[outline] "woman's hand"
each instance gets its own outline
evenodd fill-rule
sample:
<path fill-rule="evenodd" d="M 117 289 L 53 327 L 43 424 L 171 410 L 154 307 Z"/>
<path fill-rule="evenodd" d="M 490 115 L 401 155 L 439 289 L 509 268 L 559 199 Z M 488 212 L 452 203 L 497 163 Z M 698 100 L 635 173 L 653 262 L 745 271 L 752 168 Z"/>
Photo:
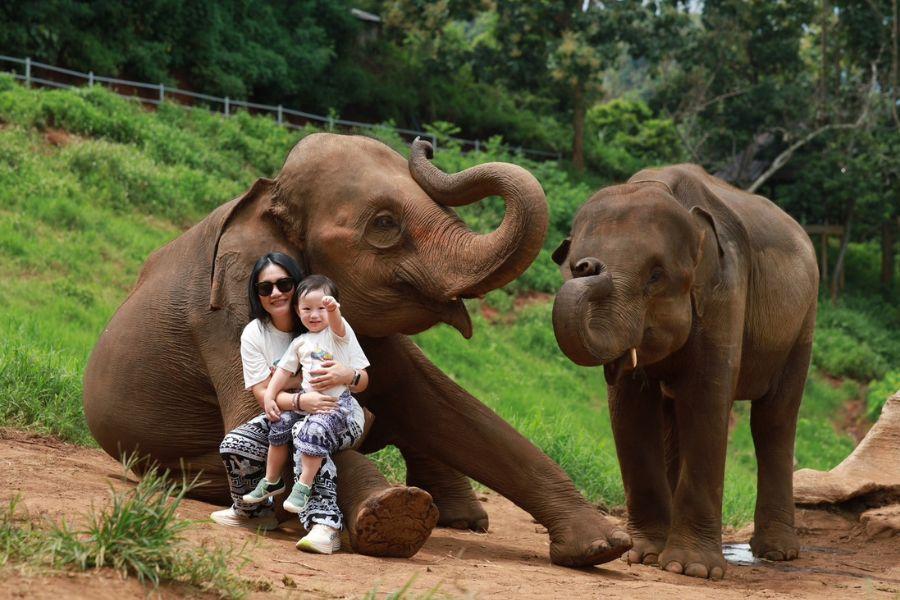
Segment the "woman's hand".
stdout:
<path fill-rule="evenodd" d="M 321 368 L 310 371 L 311 378 L 310 383 L 314 391 L 320 391 L 341 385 L 350 386 L 355 375 L 354 370 L 334 361 L 329 361 L 321 362 Z"/>
<path fill-rule="evenodd" d="M 314 391 L 302 393 L 299 398 L 299 408 L 303 411 L 311 414 L 331 412 L 337 408 L 337 399 Z"/>

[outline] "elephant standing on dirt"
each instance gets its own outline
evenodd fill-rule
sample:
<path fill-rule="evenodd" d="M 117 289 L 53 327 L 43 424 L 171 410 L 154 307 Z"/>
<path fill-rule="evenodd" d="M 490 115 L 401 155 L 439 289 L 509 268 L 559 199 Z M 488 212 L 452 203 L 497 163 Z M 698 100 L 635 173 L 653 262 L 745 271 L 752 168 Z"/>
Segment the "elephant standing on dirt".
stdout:
<path fill-rule="evenodd" d="M 817 304 L 818 272 L 813 248 L 802 227 L 769 200 L 735 189 L 692 164 L 640 171 L 625 184 L 603 189 L 590 198 L 575 216 L 570 236 L 553 254 L 567 280 L 556 297 L 552 318 L 558 343 L 568 358 L 581 365 L 604 365 L 612 425 L 627 498 L 628 528 L 635 544 L 627 559 L 698 577 L 722 578 L 726 567 L 721 548 L 721 511 L 729 416 L 734 399 L 752 400 L 751 425 L 758 463 L 758 488 L 752 551 L 770 560 L 790 560 L 798 556 L 792 493 L 793 450 L 798 411 L 809 366 Z"/>
<path fill-rule="evenodd" d="M 297 143 L 275 180 L 259 179 L 245 195 L 219 207 L 204 220 L 150 257 L 135 287 L 100 338 L 85 372 L 85 414 L 93 435 L 110 455 L 136 450 L 177 471 L 183 458 L 190 476 L 201 470 L 209 481 L 194 494 L 211 501 L 227 502 L 229 489 L 217 450 L 223 434 L 260 413 L 260 408 L 242 383 L 238 338 L 247 320 L 247 282 L 254 260 L 271 250 L 294 256 L 307 272 L 329 275 L 342 292 L 342 310 L 352 324 L 370 361 L 371 385 L 359 398 L 377 417 L 362 449 L 369 452 L 394 443 L 406 459 L 408 484 L 429 491 L 440 513 L 440 524 L 486 530 L 488 518 L 465 476 L 470 476 L 514 501 L 549 529 L 551 559 L 558 564 L 575 566 L 602 563 L 620 555 L 631 546 L 628 535 L 605 520 L 579 493 L 563 471 L 520 434 L 434 366 L 406 336 L 444 321 L 469 338 L 472 326 L 463 301 L 502 286 L 522 274 L 537 254 L 545 237 L 549 213 L 541 186 L 527 171 L 507 163 L 486 163 L 451 176 L 436 169 L 428 160 L 429 144 L 415 142 L 409 162 L 385 145 L 365 137 L 314 134 Z M 369 461 L 350 450 L 335 456 L 339 477 L 339 500 L 354 548 L 372 555 L 410 556 L 430 535 L 428 508 L 417 501 L 377 510 L 391 488 Z M 472 233 L 450 208 L 493 195 L 502 195 L 508 208 L 498 229 L 484 236 Z"/>

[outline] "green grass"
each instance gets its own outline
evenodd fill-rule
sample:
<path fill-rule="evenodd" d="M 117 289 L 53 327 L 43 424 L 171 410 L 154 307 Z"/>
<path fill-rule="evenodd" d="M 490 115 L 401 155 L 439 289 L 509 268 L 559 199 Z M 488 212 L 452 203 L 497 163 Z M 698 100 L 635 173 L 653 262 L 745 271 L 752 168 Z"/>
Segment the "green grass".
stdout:
<path fill-rule="evenodd" d="M 248 590 L 248 582 L 235 574 L 247 561 L 239 558 L 240 552 L 220 547 L 200 547 L 187 544 L 183 535 L 192 523 L 178 518 L 176 512 L 185 496 L 196 484 L 190 481 L 171 481 L 166 473 L 153 468 L 144 474 L 138 484 L 128 492 L 111 491 L 109 504 L 100 509 L 90 509 L 84 528 L 74 528 L 65 520 L 40 527 L 34 525 L 28 516 L 18 512 L 19 497 L 14 497 L 0 515 L 0 566 L 10 563 L 57 569 L 85 570 L 112 568 L 124 577 L 135 576 L 140 581 L 156 587 L 163 582 L 185 583 L 201 591 L 209 592 L 223 598 L 243 598 Z M 123 465 L 126 474 L 135 464 L 131 462 Z"/>
<path fill-rule="evenodd" d="M 99 88 L 68 91 L 31 91 L 0 75 L 0 338 L 0 424 L 31 429 L 83 444 L 92 444 L 81 410 L 81 379 L 88 356 L 105 324 L 131 288 L 146 257 L 208 213 L 211 208 L 243 192 L 256 177 L 273 175 L 294 143 L 313 128 L 299 132 L 280 128 L 270 119 L 240 113 L 230 118 L 165 103 L 152 113 Z M 490 160 L 512 160 L 531 170 L 544 186 L 550 205 L 551 227 L 543 251 L 525 275 L 505 289 L 490 293 L 485 301 L 505 315 L 493 324 L 475 314 L 475 338 L 464 341 L 455 330 L 440 325 L 416 338 L 438 366 L 510 422 L 561 465 L 590 499 L 612 505 L 623 503 L 621 480 L 611 435 L 601 370 L 577 368 L 562 356 L 553 338 L 549 304 L 537 304 L 513 315 L 513 294 L 529 291 L 555 292 L 561 280 L 549 254 L 568 230 L 574 212 L 593 190 L 550 163 L 533 163 L 505 153 L 495 139 L 479 153 L 462 154 L 451 145 L 440 150 L 436 162 L 450 172 Z M 900 364 L 900 342 L 890 335 L 899 321 L 897 308 L 850 296 L 835 308 L 823 304 L 814 361 L 818 369 L 858 377 L 889 377 L 887 366 Z M 835 432 L 832 423 L 844 400 L 862 396 L 860 388 L 832 388 L 815 372 L 807 388 L 797 442 L 798 466 L 834 466 L 853 447 L 850 439 Z M 725 496 L 725 520 L 734 524 L 746 522 L 752 514 L 755 468 L 745 406 L 739 406 L 729 454 Z M 496 198 L 461 209 L 460 214 L 477 230 L 489 230 L 502 219 L 502 202 Z M 398 451 L 389 448 L 375 457 L 391 479 L 401 481 L 405 474 Z M 55 147 L 44 138 L 49 128 L 68 131 L 68 143 Z M 385 129 L 374 135 L 402 152 L 403 141 Z M 868 255 L 851 245 L 854 261 Z"/>

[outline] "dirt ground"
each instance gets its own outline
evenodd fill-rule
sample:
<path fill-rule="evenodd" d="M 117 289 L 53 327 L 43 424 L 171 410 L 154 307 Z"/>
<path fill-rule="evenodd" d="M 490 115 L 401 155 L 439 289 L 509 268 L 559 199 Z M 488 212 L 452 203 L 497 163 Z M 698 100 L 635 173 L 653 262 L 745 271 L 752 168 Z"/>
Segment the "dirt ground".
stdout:
<path fill-rule="evenodd" d="M 300 530 L 281 530 L 262 536 L 241 530 L 218 527 L 206 518 L 217 507 L 197 501 L 184 501 L 179 516 L 199 521 L 187 534 L 193 542 L 211 541 L 238 546 L 251 542 L 246 551 L 251 560 L 243 576 L 267 583 L 268 590 L 253 591 L 252 598 L 356 598 L 376 590 L 379 598 L 398 590 L 411 580 L 410 597 L 418 597 L 434 589 L 438 598 L 624 598 L 647 599 L 686 597 L 696 600 L 711 598 L 900 598 L 900 536 L 896 532 L 870 539 L 860 524 L 824 511 L 800 511 L 797 518 L 803 546 L 800 559 L 788 563 L 748 562 L 744 548 L 750 537 L 750 528 L 726 534 L 727 555 L 736 555 L 723 581 L 714 582 L 673 575 L 654 567 L 630 566 L 620 560 L 593 568 L 571 569 L 553 566 L 548 562 L 548 538 L 544 529 L 523 511 L 494 493 L 483 496 L 491 519 L 491 531 L 485 535 L 437 528 L 422 550 L 411 559 L 380 559 L 344 552 L 331 556 L 308 555 L 293 549 Z M 0 431 L 0 498 L 4 505 L 13 494 L 19 493 L 32 517 L 78 521 L 79 515 L 108 501 L 110 486 L 125 490 L 134 483 L 123 480 L 121 466 L 103 452 L 9 431 Z M 110 571 L 50 574 L 8 565 L 0 570 L 0 598 L 145 598 L 148 591 L 133 579 L 124 581 Z M 188 588 L 165 586 L 152 595 L 166 598 L 193 595 Z"/>

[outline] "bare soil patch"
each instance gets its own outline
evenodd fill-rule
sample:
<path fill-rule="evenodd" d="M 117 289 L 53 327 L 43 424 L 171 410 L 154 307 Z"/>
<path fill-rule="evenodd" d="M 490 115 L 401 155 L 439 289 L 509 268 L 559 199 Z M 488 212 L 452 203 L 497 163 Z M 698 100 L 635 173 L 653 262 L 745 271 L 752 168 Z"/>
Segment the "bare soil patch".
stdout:
<path fill-rule="evenodd" d="M 438 528 L 420 552 L 411 559 L 379 559 L 343 551 L 333 556 L 308 555 L 293 549 L 301 531 L 292 525 L 264 536 L 241 530 L 218 527 L 206 518 L 216 506 L 197 501 L 184 501 L 179 516 L 198 521 L 187 535 L 194 543 L 213 542 L 243 546 L 250 562 L 241 574 L 260 583 L 251 598 L 356 598 L 376 589 L 381 597 L 410 583 L 410 597 L 416 597 L 436 588 L 438 597 L 559 598 L 650 598 L 689 597 L 695 600 L 718 598 L 900 598 L 900 537 L 889 532 L 870 539 L 862 525 L 833 512 L 800 511 L 798 522 L 803 548 L 800 559 L 787 563 L 756 562 L 748 565 L 731 564 L 724 580 L 713 582 L 672 575 L 653 567 L 630 565 L 620 561 L 585 569 L 568 569 L 548 564 L 548 535 L 529 515 L 495 493 L 487 493 L 486 507 L 491 517 L 491 531 L 486 535 Z M 134 479 L 123 479 L 120 465 L 100 450 L 84 448 L 16 432 L 0 431 L 0 499 L 5 504 L 14 494 L 20 494 L 33 519 L 47 518 L 74 522 L 93 505 L 99 507 L 108 500 L 110 487 L 122 490 L 134 485 Z M 134 580 L 123 580 L 113 572 L 49 573 L 8 565 L 0 570 L 0 598 L 145 598 L 148 591 Z M 181 597 L 196 594 L 187 588 L 168 586 L 157 591 L 160 597 Z M 728 533 L 726 543 L 748 543 L 750 528 Z"/>

